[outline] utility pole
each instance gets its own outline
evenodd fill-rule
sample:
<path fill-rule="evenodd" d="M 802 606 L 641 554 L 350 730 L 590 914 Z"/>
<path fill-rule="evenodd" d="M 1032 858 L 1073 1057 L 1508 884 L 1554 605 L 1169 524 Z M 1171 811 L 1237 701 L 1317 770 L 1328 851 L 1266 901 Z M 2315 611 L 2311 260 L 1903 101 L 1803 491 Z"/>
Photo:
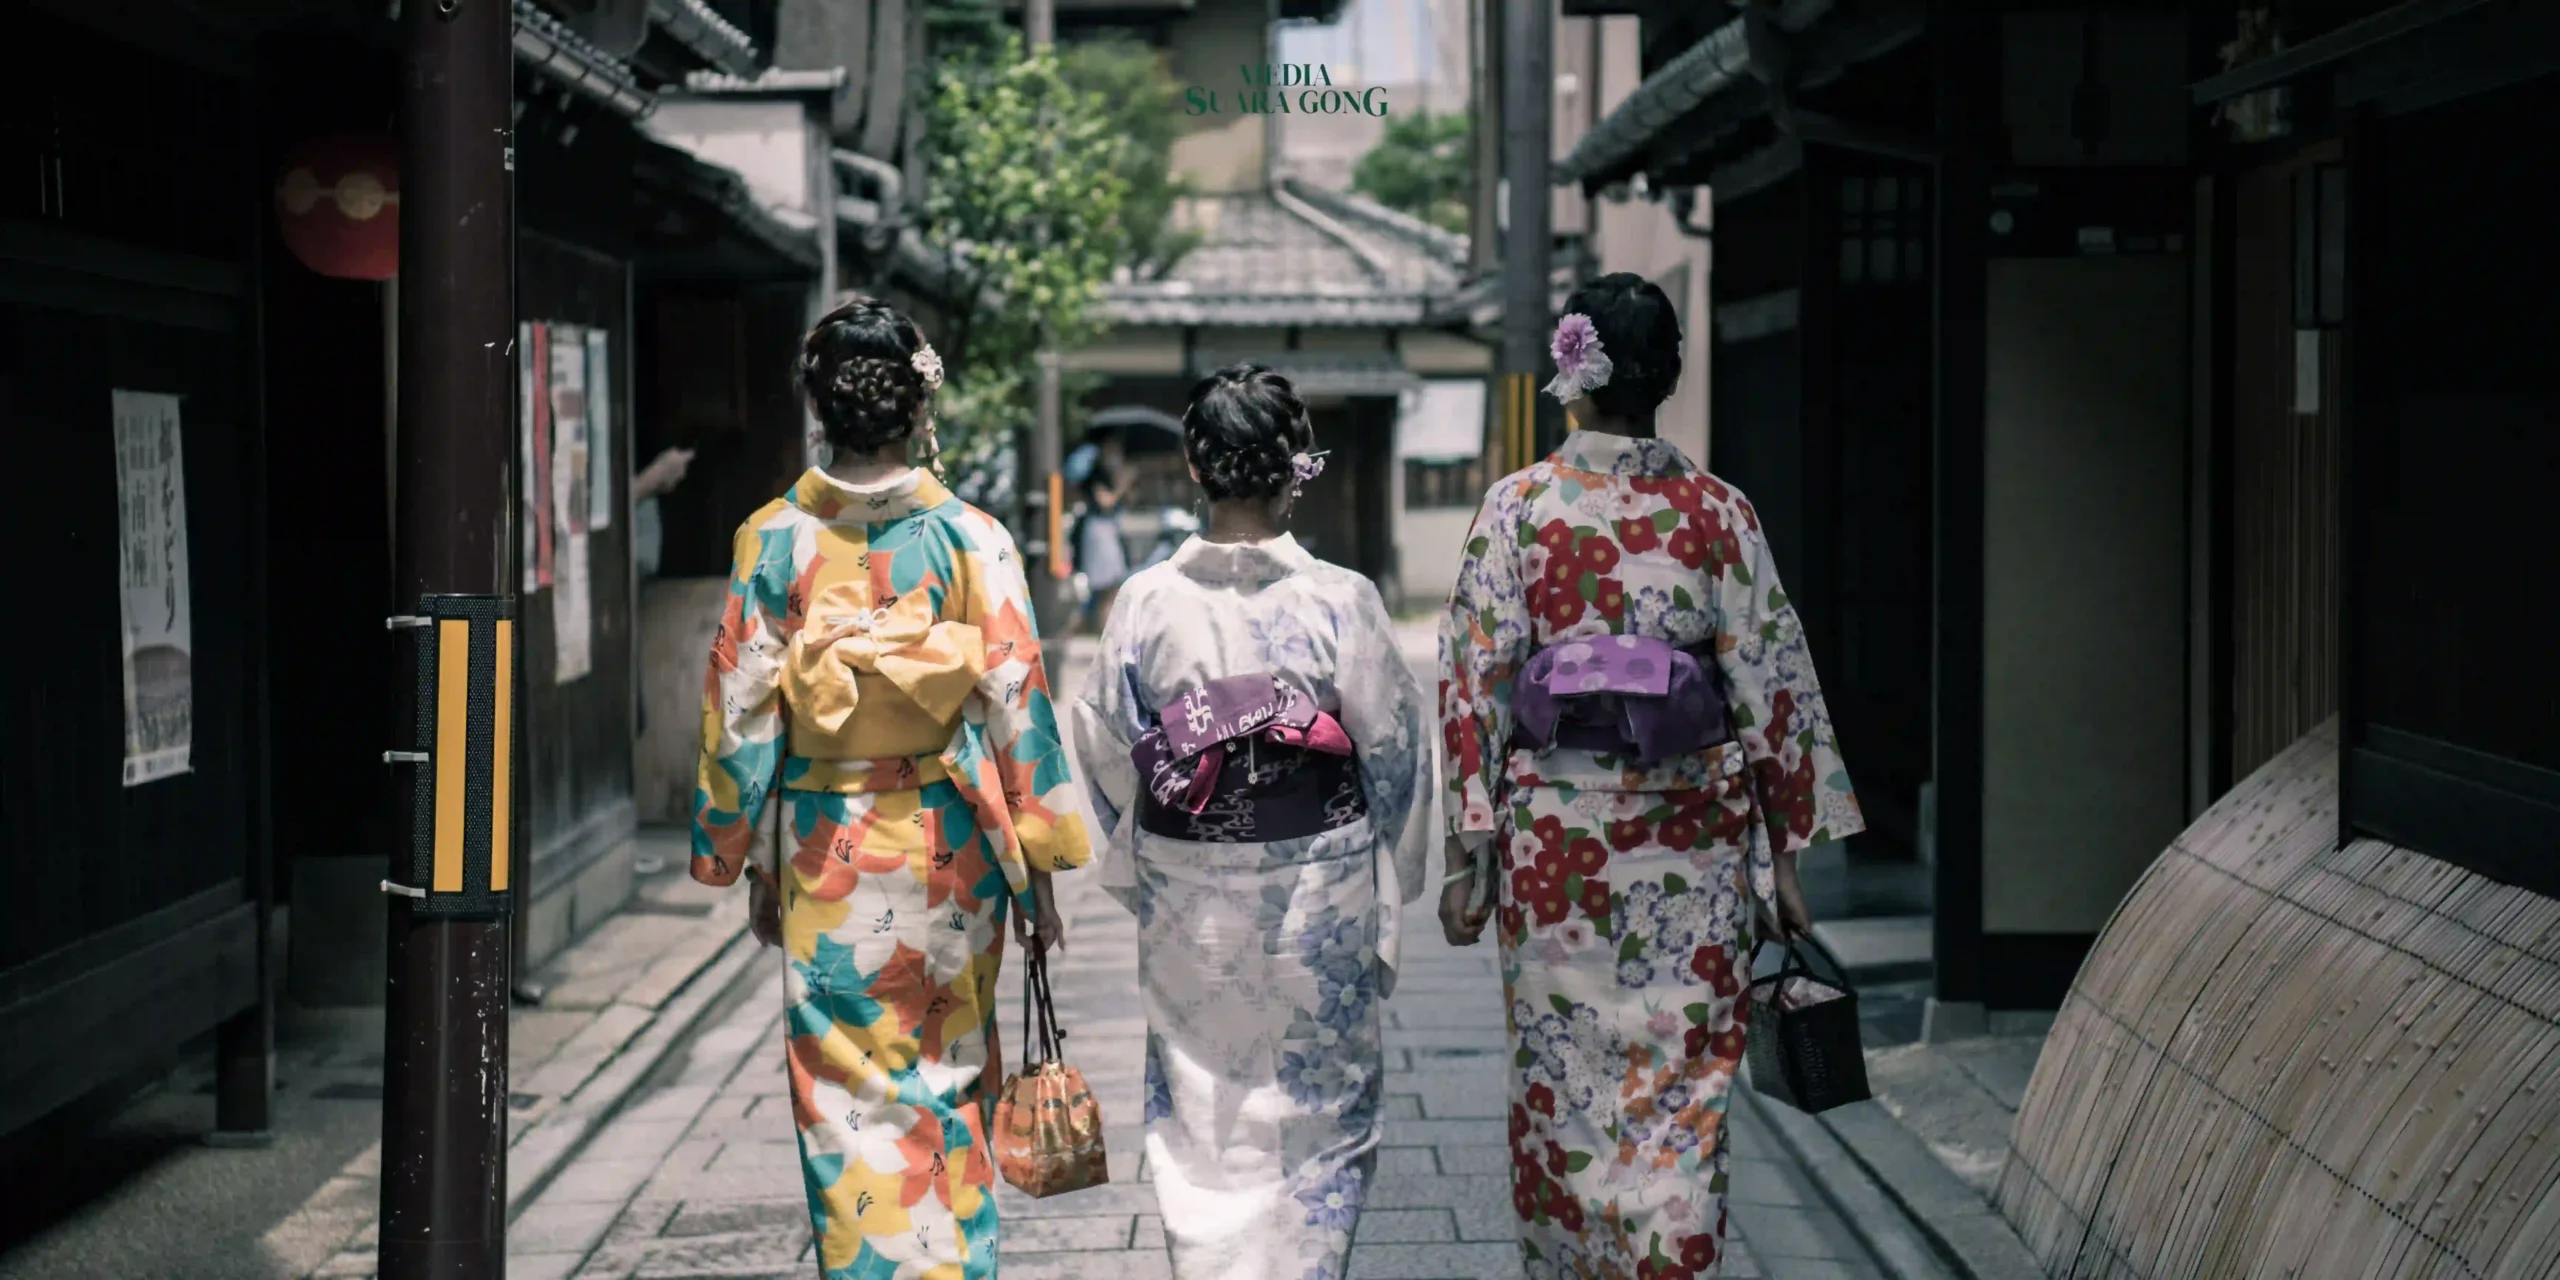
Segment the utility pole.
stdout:
<path fill-rule="evenodd" d="M 1028 474 L 1033 483 L 1024 488 L 1024 508 L 1037 513 L 1034 536 L 1043 550 L 1039 567 L 1025 565 L 1039 631 L 1053 639 L 1065 635 L 1070 602 L 1067 584 L 1072 572 L 1072 556 L 1065 539 L 1065 488 L 1063 478 L 1063 412 L 1060 355 L 1053 344 L 1045 344 L 1038 354 L 1036 418 Z M 1055 48 L 1054 0 L 1027 0 L 1025 16 L 1026 40 L 1031 56 L 1037 57 Z"/>
<path fill-rule="evenodd" d="M 1508 186 L 1508 225 L 1504 236 L 1501 405 L 1505 444 L 1502 472 L 1524 468 L 1538 456 L 1539 386 L 1549 359 L 1550 305 L 1552 102 L 1554 93 L 1552 0 L 1507 0 L 1503 36 L 1503 170 Z"/>
<path fill-rule="evenodd" d="M 386 764 L 414 778 L 411 795 L 396 807 L 395 828 L 413 833 L 384 884 L 390 911 L 378 1261 L 380 1280 L 503 1277 L 510 953 L 507 944 L 515 755 L 514 502 L 516 332 L 513 293 L 512 9 L 507 0 L 412 0 L 403 6 L 404 68 L 401 109 L 405 190 L 401 229 L 396 597 L 405 612 L 388 623 L 414 646 L 418 667 L 399 688 L 417 699 L 417 740 L 383 753 Z"/>
<path fill-rule="evenodd" d="M 1470 71 L 1473 108 L 1471 135 L 1474 187 L 1470 204 L 1470 277 L 1483 277 L 1499 264 L 1501 227 L 1499 195 L 1502 164 L 1501 110 L 1503 71 L 1500 0 L 1467 0 L 1471 51 Z"/>

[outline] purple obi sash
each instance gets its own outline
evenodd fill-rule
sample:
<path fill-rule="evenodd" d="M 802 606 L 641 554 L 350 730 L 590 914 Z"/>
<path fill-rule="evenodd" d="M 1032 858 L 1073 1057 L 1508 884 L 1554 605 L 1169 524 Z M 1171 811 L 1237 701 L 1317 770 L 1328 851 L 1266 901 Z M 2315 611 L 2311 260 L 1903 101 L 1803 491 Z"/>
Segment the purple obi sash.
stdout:
<path fill-rule="evenodd" d="M 1366 804 L 1350 740 L 1338 722 L 1301 693 L 1267 673 L 1223 678 L 1186 690 L 1131 749 L 1140 780 L 1139 819 L 1142 830 L 1168 838 L 1225 843 L 1256 843 L 1305 837 L 1344 826 L 1366 815 Z"/>
<path fill-rule="evenodd" d="M 1560 747 L 1624 756 L 1646 767 L 1731 740 L 1728 712 L 1713 670 L 1698 655 L 1655 637 L 1622 635 L 1573 640 L 1553 645 L 1533 655 L 1513 686 L 1514 743 L 1537 751 Z"/>

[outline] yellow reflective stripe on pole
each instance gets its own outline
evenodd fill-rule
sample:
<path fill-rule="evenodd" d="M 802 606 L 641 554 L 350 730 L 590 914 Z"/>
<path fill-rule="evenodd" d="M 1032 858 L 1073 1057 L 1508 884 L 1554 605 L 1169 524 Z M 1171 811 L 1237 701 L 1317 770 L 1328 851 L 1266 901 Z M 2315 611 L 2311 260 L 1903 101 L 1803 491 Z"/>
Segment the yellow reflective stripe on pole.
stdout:
<path fill-rule="evenodd" d="M 1535 375 L 1526 373 L 1504 375 L 1503 439 L 1505 473 L 1524 469 L 1535 461 Z"/>
<path fill-rule="evenodd" d="M 1063 538 L 1064 481 L 1061 474 L 1052 471 L 1049 477 L 1048 537 L 1049 559 L 1052 577 L 1062 580 L 1070 578 L 1072 571 Z"/>
<path fill-rule="evenodd" d="M 509 888 L 511 811 L 512 673 L 512 620 L 502 619 L 495 622 L 494 703 L 491 773 L 490 889 L 501 893 Z"/>
<path fill-rule="evenodd" d="M 465 803 L 468 762 L 468 709 L 470 654 L 470 622 L 459 619 L 448 619 L 438 622 L 436 738 L 433 761 L 435 776 L 431 888 L 440 893 L 460 893 L 464 887 Z"/>

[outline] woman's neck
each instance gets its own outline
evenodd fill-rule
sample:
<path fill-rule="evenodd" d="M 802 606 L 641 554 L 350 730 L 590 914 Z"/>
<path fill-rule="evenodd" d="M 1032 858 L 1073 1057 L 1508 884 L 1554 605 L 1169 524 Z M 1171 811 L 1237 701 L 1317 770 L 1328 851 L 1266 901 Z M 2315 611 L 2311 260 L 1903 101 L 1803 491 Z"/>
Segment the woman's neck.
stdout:
<path fill-rule="evenodd" d="M 1569 404 L 1565 410 L 1569 425 L 1575 430 L 1631 438 L 1650 438 L 1656 434 L 1655 419 L 1650 414 L 1641 421 L 1607 415 L 1600 412 L 1592 400 L 1580 399 Z"/>
<path fill-rule="evenodd" d="M 907 459 L 907 444 L 903 440 L 871 452 L 839 454 L 824 470 L 831 477 L 849 485 L 862 486 L 874 485 L 900 477 L 912 468 Z"/>
<path fill-rule="evenodd" d="M 1280 535 L 1278 504 L 1266 499 L 1231 499 L 1211 502 L 1203 536 L 1206 541 L 1218 543 L 1256 542 L 1270 539 Z"/>

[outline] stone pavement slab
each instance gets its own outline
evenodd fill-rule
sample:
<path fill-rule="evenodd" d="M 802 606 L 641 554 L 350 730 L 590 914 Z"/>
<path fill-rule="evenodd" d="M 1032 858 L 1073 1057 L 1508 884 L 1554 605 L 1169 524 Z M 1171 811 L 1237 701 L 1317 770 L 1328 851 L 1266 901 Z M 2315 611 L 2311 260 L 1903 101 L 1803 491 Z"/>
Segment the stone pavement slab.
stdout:
<path fill-rule="evenodd" d="M 806 1277 L 815 1270 L 782 1074 L 780 960 L 765 952 L 721 1000 L 723 1013 L 673 1053 L 648 1090 L 602 1128 L 517 1220 L 544 1233 L 536 1239 L 519 1226 L 510 1271 L 580 1280 L 663 1280 L 700 1276 Z M 1370 1203 L 1353 1239 L 1350 1280 L 1515 1280 L 1523 1275 L 1509 1193 L 1507 1135 L 1509 1051 L 1495 948 L 1453 949 L 1441 940 L 1428 898 L 1412 907 L 1399 989 L 1386 1005 L 1387 1130 Z M 1141 1166 L 1144 1017 L 1136 985 L 1136 922 L 1100 891 L 1097 877 L 1079 873 L 1058 879 L 1068 932 L 1051 971 L 1069 1059 L 1095 1088 L 1103 1110 L 1113 1181 L 1102 1187 L 1037 1202 L 998 1185 L 1005 1280 L 1171 1280 L 1161 1221 Z M 1737 1163 L 1726 1276 L 1739 1280 L 1883 1276 L 1833 1209 L 1747 1112 L 1734 1117 Z M 1018 1059 L 1020 963 L 1010 956 L 1000 988 L 1005 1051 Z M 554 1246 L 592 1238 L 592 1247 L 575 1258 Z M 1429 662 L 1428 644 L 1404 635 L 1409 654 Z"/>
<path fill-rule="evenodd" d="M 641 1110 L 609 1134 L 599 1133 L 754 949 L 745 932 L 745 895 L 702 887 L 688 878 L 684 832 L 647 828 L 639 849 L 665 869 L 639 883 L 633 903 L 543 969 L 544 1005 L 515 1007 L 510 1014 L 509 1274 L 566 1276 L 598 1244 L 626 1201 L 666 1165 L 689 1117 Z M 364 1278 L 375 1274 L 379 1144 L 359 1155 L 272 1234 L 307 1237 L 326 1230 L 336 1242 L 324 1262 L 282 1274 Z M 576 1152 L 576 1175 L 531 1213 L 532 1202 Z M 370 1059 L 379 1098 L 379 1036 Z M 663 1109 L 671 1100 L 663 1089 L 652 1100 Z"/>

